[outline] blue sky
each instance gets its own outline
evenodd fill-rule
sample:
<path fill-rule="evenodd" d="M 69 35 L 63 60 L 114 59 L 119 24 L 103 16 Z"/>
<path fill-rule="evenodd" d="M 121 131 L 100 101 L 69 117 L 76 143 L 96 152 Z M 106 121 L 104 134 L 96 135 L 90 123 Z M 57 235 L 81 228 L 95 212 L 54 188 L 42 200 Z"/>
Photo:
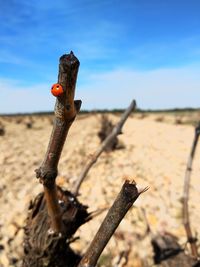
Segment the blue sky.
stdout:
<path fill-rule="evenodd" d="M 184 107 L 199 107 L 200 87 L 200 0 L 131 0 L 122 1 L 116 0 L 70 0 L 37 0 L 33 1 L 21 0 L 0 0 L 0 113 L 6 113 L 44 111 L 52 110 L 55 99 L 50 93 L 51 84 L 57 82 L 58 66 L 58 60 L 61 55 L 72 50 L 81 62 L 77 85 L 76 98 L 83 101 L 83 109 L 106 108 L 125 108 L 133 98 L 137 101 L 138 106 L 145 109 Z"/>

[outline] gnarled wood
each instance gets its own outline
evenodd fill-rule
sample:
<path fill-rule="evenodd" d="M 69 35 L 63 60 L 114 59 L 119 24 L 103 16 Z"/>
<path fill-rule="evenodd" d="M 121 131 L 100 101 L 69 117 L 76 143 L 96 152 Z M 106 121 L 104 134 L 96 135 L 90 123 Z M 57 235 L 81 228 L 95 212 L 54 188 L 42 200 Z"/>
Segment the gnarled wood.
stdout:
<path fill-rule="evenodd" d="M 62 95 L 58 96 L 55 107 L 55 120 L 48 148 L 43 162 L 40 167 L 36 170 L 36 176 L 44 186 L 44 192 L 38 195 L 35 200 L 31 203 L 25 229 L 23 267 L 69 267 L 84 266 L 94 267 L 102 251 L 113 234 L 120 222 L 139 195 L 147 189 L 138 193 L 135 183 L 126 181 L 113 205 L 110 209 L 100 228 L 86 253 L 80 262 L 81 257 L 70 248 L 70 243 L 73 239 L 73 235 L 80 226 L 92 218 L 92 215 L 87 212 L 87 207 L 79 203 L 75 195 L 56 186 L 55 180 L 57 175 L 58 164 L 64 143 L 69 129 L 76 115 L 80 108 L 81 101 L 74 101 L 75 87 L 79 64 L 78 60 L 71 51 L 70 54 L 62 56 L 60 59 L 58 83 L 62 85 L 64 91 Z M 129 115 L 136 105 L 135 101 L 133 101 L 123 115 L 121 119 L 110 135 L 106 138 L 96 155 L 97 159 L 107 145 L 119 134 L 124 123 Z"/>
<path fill-rule="evenodd" d="M 58 164 L 64 143 L 69 129 L 81 105 L 81 101 L 74 101 L 75 88 L 78 70 L 79 66 L 79 62 L 72 52 L 70 54 L 64 55 L 60 58 L 58 82 L 63 88 L 63 94 L 57 97 L 55 108 L 55 118 L 52 133 L 44 160 L 40 167 L 36 171 L 36 176 L 44 186 L 44 193 L 38 195 L 30 207 L 25 230 L 24 249 L 25 253 L 23 263 L 23 267 L 41 267 L 45 266 L 54 267 L 75 266 L 81 258 L 75 253 L 70 249 L 69 242 L 72 236 L 80 225 L 87 221 L 92 217 L 87 212 L 87 207 L 81 205 L 75 197 L 69 192 L 56 187 L 55 181 L 57 174 L 57 170 Z"/>
<path fill-rule="evenodd" d="M 30 205 L 25 228 L 24 249 L 23 267 L 41 267 L 45 266 L 54 267 L 73 267 L 77 265 L 81 258 L 78 254 L 74 253 L 70 247 L 70 241 L 73 235 L 79 227 L 90 219 L 91 217 L 87 210 L 87 206 L 82 205 L 69 191 L 64 191 L 59 187 L 57 188 L 58 202 L 61 210 L 62 218 L 62 222 L 64 226 L 65 232 L 61 234 L 53 232 L 51 228 L 51 222 L 48 214 L 46 202 L 44 195 L 44 193 L 40 193 Z"/>

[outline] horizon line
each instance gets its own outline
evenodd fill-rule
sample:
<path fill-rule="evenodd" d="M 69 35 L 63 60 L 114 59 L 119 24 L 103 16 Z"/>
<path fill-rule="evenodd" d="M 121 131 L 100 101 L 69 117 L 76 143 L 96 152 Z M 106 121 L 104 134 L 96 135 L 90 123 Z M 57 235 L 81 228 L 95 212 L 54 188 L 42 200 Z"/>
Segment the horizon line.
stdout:
<path fill-rule="evenodd" d="M 187 111 L 198 111 L 200 110 L 200 106 L 199 108 L 186 107 L 184 108 L 172 108 L 154 109 L 149 109 L 135 108 L 137 109 L 133 112 L 150 112 L 154 113 L 159 112 L 180 112 Z M 0 116 L 22 116 L 33 115 L 31 116 L 37 115 L 35 116 L 44 115 L 50 115 L 54 114 L 54 111 L 37 111 L 33 112 L 23 112 L 5 113 L 0 113 Z M 80 110 L 79 113 L 101 113 L 120 113 L 125 111 L 127 109 L 119 108 L 113 108 L 111 109 L 88 109 Z"/>

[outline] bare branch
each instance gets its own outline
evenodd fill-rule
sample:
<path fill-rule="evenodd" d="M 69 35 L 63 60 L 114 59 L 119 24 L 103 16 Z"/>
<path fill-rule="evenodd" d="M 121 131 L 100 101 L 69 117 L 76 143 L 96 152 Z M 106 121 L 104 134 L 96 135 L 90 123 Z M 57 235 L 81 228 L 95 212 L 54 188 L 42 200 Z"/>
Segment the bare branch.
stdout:
<path fill-rule="evenodd" d="M 74 55 L 72 51 L 69 55 L 63 55 L 60 59 L 59 69 L 58 82 L 63 88 L 63 94 L 57 97 L 57 100 L 55 106 L 55 117 L 54 124 L 51 136 L 46 154 L 43 162 L 39 169 L 36 170 L 36 177 L 39 178 L 44 187 L 45 196 L 48 209 L 48 213 L 51 219 L 51 226 L 53 231 L 62 233 L 63 229 L 61 217 L 60 208 L 58 204 L 56 188 L 55 181 L 57 174 L 57 168 L 60 157 L 65 140 L 69 129 L 71 125 L 74 120 L 76 115 L 80 108 L 81 102 L 80 100 L 74 101 L 75 88 L 79 65 L 78 59 Z"/>
<path fill-rule="evenodd" d="M 127 266 L 128 261 L 129 259 L 129 255 L 131 251 L 131 244 L 130 246 L 129 244 L 128 249 L 121 251 L 118 257 L 118 259 L 115 265 L 113 266 L 116 267 L 123 267 Z M 123 259 L 124 261 L 122 264 Z"/>
<path fill-rule="evenodd" d="M 109 206 L 107 205 L 104 207 L 91 212 L 90 213 L 87 219 L 89 220 L 93 219 L 98 216 L 104 212 L 108 210 Z"/>
<path fill-rule="evenodd" d="M 110 135 L 108 135 L 101 145 L 97 150 L 90 160 L 88 162 L 83 169 L 74 186 L 73 190 L 72 190 L 74 195 L 77 196 L 82 183 L 88 173 L 90 169 L 96 162 L 99 157 L 106 148 L 112 141 L 117 135 L 121 134 L 123 126 L 128 117 L 131 113 L 136 107 L 136 103 L 135 100 L 133 100 L 130 105 L 123 114 L 120 120 L 116 126 L 113 129 Z"/>
<path fill-rule="evenodd" d="M 143 191 L 139 192 L 134 181 L 130 183 L 129 181 L 125 181 L 120 192 L 112 206 L 109 210 L 97 233 L 94 238 L 82 259 L 78 266 L 79 267 L 93 267 L 96 265 L 99 258 L 102 252 L 105 247 L 121 221 L 124 217 L 127 212 L 133 204 L 140 194 L 147 190 L 146 187 Z"/>
<path fill-rule="evenodd" d="M 146 211 L 143 207 L 141 209 L 145 223 L 146 227 L 146 231 L 144 235 L 145 237 L 147 234 L 151 234 L 150 235 L 153 239 L 154 234 L 153 233 L 149 222 L 147 218 Z"/>
<path fill-rule="evenodd" d="M 192 169 L 192 165 L 195 154 L 196 148 L 198 141 L 200 133 L 200 122 L 195 129 L 195 133 L 193 142 L 190 154 L 188 160 L 187 166 L 185 174 L 184 184 L 183 199 L 183 222 L 185 229 L 188 241 L 190 243 L 191 251 L 192 255 L 196 258 L 198 257 L 198 254 L 196 242 L 197 241 L 196 238 L 193 237 L 191 228 L 190 224 L 189 211 L 188 203 L 189 199 L 189 196 L 190 180 Z"/>

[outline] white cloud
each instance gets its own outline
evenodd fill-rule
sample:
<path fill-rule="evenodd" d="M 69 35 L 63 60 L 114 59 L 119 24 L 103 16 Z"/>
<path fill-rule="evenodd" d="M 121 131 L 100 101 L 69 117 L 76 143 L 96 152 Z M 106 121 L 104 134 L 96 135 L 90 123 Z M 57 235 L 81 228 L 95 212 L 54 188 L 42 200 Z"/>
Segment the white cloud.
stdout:
<path fill-rule="evenodd" d="M 51 95 L 49 90 L 50 86 L 46 84 L 39 84 L 34 86 L 30 86 L 26 87 L 19 82 L 19 81 L 0 79 L 0 113 L 11 113 L 41 111 L 45 111 L 52 110 L 54 105 L 55 99 Z"/>
<path fill-rule="evenodd" d="M 145 109 L 150 108 L 157 108 L 161 109 L 164 108 L 187 107 L 199 107 L 200 90 L 200 80 L 199 76 L 200 66 L 189 66 L 189 67 L 173 69 L 161 69 L 150 71 L 137 71 L 130 69 L 120 69 L 105 73 L 88 75 L 88 82 L 84 86 L 80 86 L 79 95 L 83 100 L 83 108 L 119 108 L 126 107 L 132 99 L 136 99 L 138 106 Z"/>
<path fill-rule="evenodd" d="M 182 107 L 199 107 L 200 91 L 200 79 L 199 74 L 200 70 L 200 66 L 188 66 L 188 67 L 173 69 L 161 69 L 150 71 L 137 71 L 130 69 L 120 69 L 102 73 L 92 73 L 83 72 L 84 76 L 84 84 L 81 84 L 82 74 L 80 70 L 76 93 L 76 99 L 82 99 L 83 103 L 82 109 L 105 108 L 126 108 L 132 99 L 136 99 L 138 106 L 145 109 L 151 108 L 156 109 Z M 18 81 L 0 79 L 0 113 L 26 112 L 41 111 L 48 111 L 54 108 L 55 99 L 49 92 L 50 84 L 41 84 L 26 87 Z"/>

